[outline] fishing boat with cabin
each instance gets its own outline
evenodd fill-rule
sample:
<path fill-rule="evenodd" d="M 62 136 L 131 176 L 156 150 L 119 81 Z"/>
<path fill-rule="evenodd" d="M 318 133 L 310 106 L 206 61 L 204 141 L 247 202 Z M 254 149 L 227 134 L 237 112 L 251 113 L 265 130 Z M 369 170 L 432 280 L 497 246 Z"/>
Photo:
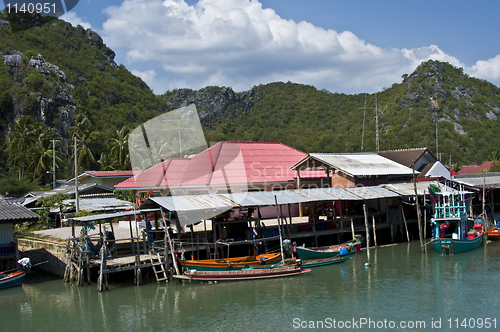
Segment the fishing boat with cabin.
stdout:
<path fill-rule="evenodd" d="M 434 215 L 431 221 L 433 229 L 433 237 L 430 244 L 435 251 L 444 255 L 460 253 L 478 248 L 482 243 L 484 233 L 481 219 L 474 220 L 468 216 L 465 199 L 466 192 L 462 190 L 458 191 L 448 187 L 443 190 L 435 185 L 430 185 L 429 190 L 431 199 L 434 204 Z"/>

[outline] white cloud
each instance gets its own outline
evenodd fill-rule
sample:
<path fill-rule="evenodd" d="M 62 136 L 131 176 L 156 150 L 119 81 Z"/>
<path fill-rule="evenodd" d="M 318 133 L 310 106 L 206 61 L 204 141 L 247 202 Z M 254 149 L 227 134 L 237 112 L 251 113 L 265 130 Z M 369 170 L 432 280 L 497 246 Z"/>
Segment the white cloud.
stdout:
<path fill-rule="evenodd" d="M 476 62 L 476 64 L 468 68 L 465 68 L 465 71 L 470 75 L 478 78 L 485 79 L 491 82 L 497 84 L 495 85 L 500 86 L 500 55 L 498 55 L 485 61 L 486 60 L 481 60 Z"/>
<path fill-rule="evenodd" d="M 72 24 L 74 26 L 80 25 L 86 29 L 88 29 L 88 28 L 92 29 L 91 24 L 78 17 L 76 13 L 72 11 L 70 11 L 59 17 L 61 19 Z"/>
<path fill-rule="evenodd" d="M 263 9 L 258 0 L 200 0 L 195 6 L 190 6 L 182 0 L 126 0 L 119 6 L 108 7 L 104 12 L 110 17 L 103 25 L 103 37 L 107 45 L 126 54 L 125 63 L 130 68 L 154 68 L 155 75 L 142 70 L 142 78 L 157 94 L 176 88 L 188 87 L 198 89 L 208 85 L 230 86 L 237 91 L 248 90 L 254 85 L 278 81 L 289 81 L 313 85 L 317 88 L 338 92 L 353 93 L 378 91 L 383 87 L 400 81 L 403 74 L 410 73 L 423 61 L 432 59 L 449 62 L 456 66 L 462 66 L 459 60 L 446 54 L 435 45 L 413 49 L 384 49 L 367 43 L 349 31 L 338 32 L 317 27 L 307 22 L 296 22 L 283 19 L 271 9 Z"/>

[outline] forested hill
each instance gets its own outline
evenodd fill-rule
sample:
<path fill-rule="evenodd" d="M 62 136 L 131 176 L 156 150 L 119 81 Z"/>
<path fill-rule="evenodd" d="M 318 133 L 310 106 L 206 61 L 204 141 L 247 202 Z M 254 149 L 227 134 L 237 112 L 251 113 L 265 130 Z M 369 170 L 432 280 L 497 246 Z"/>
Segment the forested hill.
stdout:
<path fill-rule="evenodd" d="M 163 103 L 141 79 L 133 75 L 122 65 L 118 66 L 114 61 L 115 53 L 104 44 L 102 38 L 94 31 L 79 26 L 75 28 L 69 23 L 53 18 L 42 19 L 28 15 L 9 15 L 5 12 L 0 12 L 0 56 L 4 65 L 0 68 L 0 109 L 3 121 L 0 125 L 1 132 L 6 135 L 6 125 L 13 122 L 19 115 L 29 115 L 57 129 L 57 133 L 67 138 L 67 129 L 74 124 L 76 114 L 85 115 L 96 128 L 108 136 L 125 124 L 137 125 L 165 111 Z M 12 16 L 16 16 L 18 23 L 32 27 L 28 29 L 12 28 Z"/>
<path fill-rule="evenodd" d="M 499 132 L 500 90 L 489 82 L 469 77 L 459 68 L 436 61 L 423 62 L 413 73 L 403 76 L 402 80 L 375 94 L 345 95 L 291 82 L 260 85 L 243 92 L 235 92 L 229 87 L 206 87 L 200 90 L 178 89 L 156 96 L 141 79 L 131 74 L 125 67 L 114 62 L 115 53 L 105 45 L 98 34 L 56 19 L 49 20 L 24 17 L 19 19 L 20 24 L 31 22 L 31 29 L 13 29 L 4 11 L 0 16 L 0 138 L 4 146 L 0 150 L 0 168 L 7 174 L 22 174 L 46 177 L 52 166 L 50 139 L 58 139 L 58 173 L 66 177 L 72 176 L 71 151 L 63 147 L 71 144 L 70 137 L 76 134 L 81 155 L 80 169 L 122 169 L 130 167 L 126 155 L 126 134 L 141 123 L 161 113 L 192 103 L 196 103 L 208 143 L 222 140 L 247 141 L 279 141 L 306 152 L 360 152 L 364 127 L 363 151 L 376 151 L 375 99 L 378 106 L 379 150 L 419 147 L 427 147 L 436 153 L 436 123 L 440 153 L 444 162 L 451 160 L 455 166 L 480 162 L 489 158 L 492 153 L 500 150 Z"/>
<path fill-rule="evenodd" d="M 403 75 L 401 83 L 397 83 L 375 94 L 346 95 L 317 89 L 311 86 L 291 83 L 274 83 L 257 86 L 250 91 L 235 93 L 229 88 L 208 87 L 197 91 L 182 89 L 168 92 L 163 95 L 170 107 L 176 107 L 187 101 L 196 103 L 206 130 L 207 141 L 231 140 L 254 141 L 279 141 L 306 152 L 335 152 L 339 153 L 360 152 L 363 139 L 363 152 L 376 151 L 376 116 L 378 114 L 379 150 L 426 147 L 436 154 L 436 126 L 439 152 L 444 163 L 452 163 L 455 168 L 466 164 L 479 163 L 488 159 L 500 150 L 500 120 L 500 89 L 489 82 L 470 77 L 463 73 L 463 69 L 437 61 L 429 61 L 421 64 L 411 75 Z"/>

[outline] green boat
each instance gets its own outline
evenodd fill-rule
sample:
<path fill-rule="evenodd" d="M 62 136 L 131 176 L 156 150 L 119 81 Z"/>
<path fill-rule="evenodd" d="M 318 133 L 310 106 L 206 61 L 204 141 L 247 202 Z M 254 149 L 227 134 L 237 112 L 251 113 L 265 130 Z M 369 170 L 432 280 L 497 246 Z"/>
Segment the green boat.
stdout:
<path fill-rule="evenodd" d="M 359 250 L 361 242 L 357 238 L 350 241 L 337 245 L 318 247 L 306 248 L 304 245 L 302 246 L 295 247 L 296 253 L 299 259 L 311 259 L 330 258 L 339 256 L 343 256 Z"/>
<path fill-rule="evenodd" d="M 474 220 L 468 217 L 464 196 L 466 192 L 460 191 L 441 191 L 436 185 L 429 187 L 431 196 L 435 205 L 434 217 L 430 220 L 433 227 L 433 238 L 430 243 L 433 249 L 438 253 L 446 255 L 459 253 L 472 250 L 478 248 L 482 243 L 484 233 L 481 219 Z"/>

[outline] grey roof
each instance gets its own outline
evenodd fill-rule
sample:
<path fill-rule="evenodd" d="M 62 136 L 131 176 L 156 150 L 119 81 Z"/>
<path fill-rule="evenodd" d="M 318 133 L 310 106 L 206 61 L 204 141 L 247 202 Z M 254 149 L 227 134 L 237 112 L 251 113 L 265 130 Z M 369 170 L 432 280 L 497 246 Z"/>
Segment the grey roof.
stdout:
<path fill-rule="evenodd" d="M 23 221 L 35 221 L 39 219 L 39 215 L 26 208 L 20 204 L 16 203 L 11 204 L 0 204 L 0 223 L 15 223 Z"/>
<path fill-rule="evenodd" d="M 79 198 L 79 209 L 89 211 L 104 211 L 133 209 L 134 205 L 133 203 L 126 201 L 110 197 L 104 198 L 99 198 Z M 75 205 L 75 199 L 69 199 L 62 202 L 66 205 L 71 204 Z M 51 212 L 59 212 L 59 208 L 51 209 Z"/>
<path fill-rule="evenodd" d="M 278 204 L 304 203 L 318 201 L 345 200 L 356 200 L 371 199 L 389 197 L 396 197 L 399 195 L 380 186 L 374 186 L 370 187 L 321 188 L 311 189 L 300 189 L 265 192 L 250 192 L 231 194 L 192 195 L 184 196 L 150 197 L 147 201 L 151 201 L 171 211 L 185 211 L 206 209 L 210 208 L 233 207 L 251 207 L 275 205 L 275 196 Z M 149 205 L 145 203 L 142 205 L 147 208 Z"/>
<path fill-rule="evenodd" d="M 446 193 L 452 192 L 458 195 L 459 191 L 449 187 L 442 184 L 438 181 L 426 181 L 424 182 L 417 182 L 417 191 L 418 195 L 429 194 L 429 186 L 432 184 L 436 185 L 441 188 L 442 192 Z M 396 184 L 388 184 L 382 185 L 387 189 L 397 193 L 402 196 L 414 196 L 415 194 L 414 187 L 414 183 L 400 183 Z M 469 192 L 462 192 L 465 194 L 472 194 Z"/>
<path fill-rule="evenodd" d="M 483 186 L 488 189 L 496 189 L 500 188 L 500 172 L 486 172 L 484 173 L 462 174 L 455 176 L 454 181 L 458 182 L 471 187 L 479 188 L 483 188 Z"/>
<path fill-rule="evenodd" d="M 123 211 L 112 213 L 99 214 L 95 215 L 80 217 L 70 217 L 67 219 L 83 222 L 87 222 L 100 220 L 104 220 L 118 218 L 129 216 L 137 214 L 137 215 L 159 211 L 159 209 L 142 209 L 144 210 L 136 211 Z"/>
<path fill-rule="evenodd" d="M 74 184 L 66 184 L 49 191 L 34 191 L 29 193 L 24 196 L 26 198 L 22 204 L 26 206 L 42 197 L 50 197 L 57 194 L 62 194 L 75 195 L 75 188 Z M 85 184 L 78 184 L 78 191 L 80 195 L 103 195 L 112 194 L 113 190 L 99 185 L 95 183 L 89 183 Z"/>
<path fill-rule="evenodd" d="M 175 211 L 179 214 L 186 214 L 187 216 L 181 224 L 185 225 L 191 223 L 195 220 L 207 219 L 235 207 L 255 207 L 275 205 L 276 200 L 278 204 L 305 203 L 319 201 L 346 200 L 356 200 L 371 199 L 393 197 L 398 197 L 399 194 L 386 189 L 381 186 L 373 186 L 369 187 L 322 188 L 312 189 L 301 189 L 266 192 L 250 192 L 231 194 L 218 194 L 180 196 L 150 197 L 139 209 L 156 207 L 160 206 L 170 211 Z"/>
<path fill-rule="evenodd" d="M 413 175 L 413 170 L 412 169 L 375 153 L 334 154 L 313 153 L 291 168 L 294 169 L 302 163 L 306 162 L 308 158 L 314 159 L 328 166 L 333 169 L 339 170 L 352 176 L 369 176 L 392 175 Z"/>

